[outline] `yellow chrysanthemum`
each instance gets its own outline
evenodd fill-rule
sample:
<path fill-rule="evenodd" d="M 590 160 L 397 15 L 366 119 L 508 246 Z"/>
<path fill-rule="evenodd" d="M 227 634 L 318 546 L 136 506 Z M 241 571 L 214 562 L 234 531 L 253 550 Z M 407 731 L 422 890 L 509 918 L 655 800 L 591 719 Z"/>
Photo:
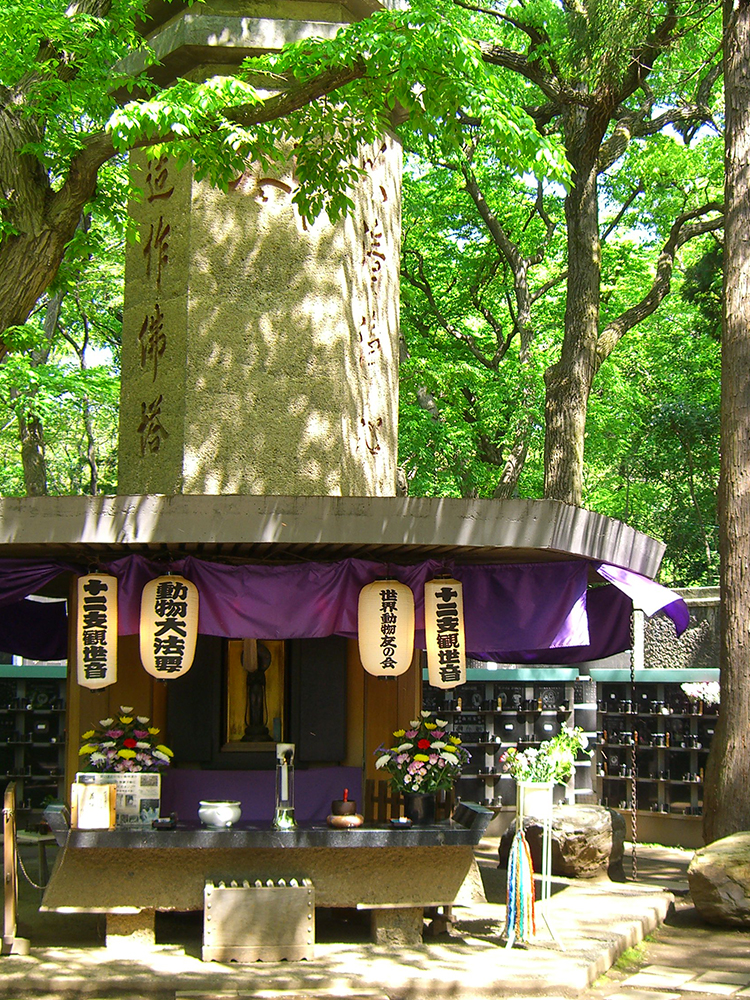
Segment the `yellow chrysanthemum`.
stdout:
<path fill-rule="evenodd" d="M 438 727 L 433 723 L 428 723 L 424 722 L 424 728 L 429 731 L 436 729 Z"/>
<path fill-rule="evenodd" d="M 429 761 L 429 757 L 427 755 L 423 754 L 415 754 L 414 756 L 414 760 L 416 761 L 423 762 L 427 762 Z"/>
<path fill-rule="evenodd" d="M 90 744 L 86 744 L 81 747 L 79 751 L 79 755 L 89 754 L 97 750 L 96 746 Z"/>
<path fill-rule="evenodd" d="M 154 735 L 158 734 L 160 731 L 160 729 L 156 727 L 149 727 L 148 730 L 149 734 Z"/>
<path fill-rule="evenodd" d="M 459 737 L 455 736 L 450 736 L 449 738 L 450 742 L 454 744 L 455 745 L 460 745 L 462 741 Z"/>
<path fill-rule="evenodd" d="M 160 751 L 170 757 L 173 757 L 173 752 L 167 747 L 163 745 L 157 745 L 156 749 Z"/>
<path fill-rule="evenodd" d="M 87 732 L 82 734 L 82 739 L 87 740 L 91 738 L 94 734 L 95 730 L 90 730 Z"/>
<path fill-rule="evenodd" d="M 403 737 L 405 735 L 405 731 L 403 728 L 393 732 L 394 737 L 399 738 Z"/>
<path fill-rule="evenodd" d="M 136 752 L 131 749 L 125 748 L 118 751 L 117 754 L 120 757 L 126 759 L 131 759 L 136 757 Z"/>
<path fill-rule="evenodd" d="M 132 716 L 121 716 L 119 720 L 122 724 L 127 725 L 131 724 L 134 721 Z"/>

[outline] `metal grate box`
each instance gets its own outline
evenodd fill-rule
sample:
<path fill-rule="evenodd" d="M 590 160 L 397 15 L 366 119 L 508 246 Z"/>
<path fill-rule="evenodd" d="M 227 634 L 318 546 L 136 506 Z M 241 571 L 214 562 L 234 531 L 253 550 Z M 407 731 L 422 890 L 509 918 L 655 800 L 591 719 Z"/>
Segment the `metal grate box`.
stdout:
<path fill-rule="evenodd" d="M 202 957 L 203 961 L 239 962 L 272 961 L 313 959 L 314 955 L 315 933 L 315 901 L 314 886 L 309 879 L 268 881 L 217 883 L 206 881 L 204 888 L 204 923 Z"/>

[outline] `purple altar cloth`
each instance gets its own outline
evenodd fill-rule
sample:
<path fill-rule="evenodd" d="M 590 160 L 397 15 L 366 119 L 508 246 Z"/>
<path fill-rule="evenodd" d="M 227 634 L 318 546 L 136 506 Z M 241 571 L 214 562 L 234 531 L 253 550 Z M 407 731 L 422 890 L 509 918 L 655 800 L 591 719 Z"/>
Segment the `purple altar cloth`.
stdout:
<path fill-rule="evenodd" d="M 378 579 L 395 578 L 410 586 L 415 596 L 417 648 L 424 648 L 423 583 L 440 575 L 450 575 L 463 582 L 467 649 L 471 657 L 499 662 L 577 662 L 613 654 L 629 647 L 630 600 L 650 615 L 662 609 L 674 622 L 679 635 L 688 623 L 687 607 L 677 594 L 646 578 L 616 567 L 573 560 L 530 564 L 462 564 L 434 561 L 403 565 L 345 559 L 335 563 L 229 566 L 189 557 L 164 565 L 133 554 L 101 568 L 118 577 L 119 634 L 138 634 L 141 591 L 147 582 L 169 570 L 195 582 L 200 594 L 199 633 L 219 636 L 267 639 L 315 638 L 335 634 L 356 638 L 358 594 L 364 585 Z M 0 562 L 0 609 L 7 606 L 12 623 L 12 607 L 29 605 L 22 599 L 64 571 L 81 571 L 62 563 L 9 560 Z M 614 586 L 587 590 L 591 568 Z M 8 652 L 15 652 L 11 627 L 0 638 Z M 27 653 L 29 634 L 24 628 Z"/>
<path fill-rule="evenodd" d="M 174 811 L 180 820 L 197 820 L 200 800 L 223 799 L 240 800 L 242 809 L 241 818 L 243 822 L 270 824 L 275 808 L 275 771 L 201 770 L 168 768 L 162 774 L 161 815 L 168 815 Z M 359 812 L 363 812 L 362 789 L 362 769 L 358 767 L 332 767 L 328 768 L 295 769 L 295 819 L 304 822 L 324 821 L 331 811 L 331 800 L 342 798 L 344 788 L 348 789 L 349 799 L 356 802 Z"/>

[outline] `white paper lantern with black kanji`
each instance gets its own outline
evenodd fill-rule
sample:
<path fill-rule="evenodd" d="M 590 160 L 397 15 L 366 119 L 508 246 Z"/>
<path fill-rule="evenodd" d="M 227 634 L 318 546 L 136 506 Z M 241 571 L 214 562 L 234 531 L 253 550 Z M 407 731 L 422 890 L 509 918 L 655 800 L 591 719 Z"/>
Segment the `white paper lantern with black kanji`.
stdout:
<path fill-rule="evenodd" d="M 188 671 L 193 663 L 197 638 L 199 607 L 199 594 L 195 585 L 181 576 L 167 575 L 150 581 L 143 589 L 141 601 L 140 632 L 140 657 L 145 670 L 154 677 L 165 680 L 175 679 Z"/>
<path fill-rule="evenodd" d="M 99 689 L 115 683 L 117 679 L 118 593 L 118 582 L 116 577 L 106 574 L 89 574 L 78 578 L 77 584 L 76 649 L 77 684 L 90 689 Z"/>
<path fill-rule="evenodd" d="M 454 579 L 435 579 L 426 583 L 424 592 L 425 624 L 429 684 L 437 688 L 448 689 L 464 683 L 466 676 L 466 656 L 462 584 Z"/>
<path fill-rule="evenodd" d="M 411 664 L 414 652 L 414 598 L 410 587 L 395 580 L 381 580 L 366 585 L 360 592 L 358 606 L 358 638 L 360 659 L 365 670 L 372 675 L 384 677 L 394 677 L 405 673 Z"/>

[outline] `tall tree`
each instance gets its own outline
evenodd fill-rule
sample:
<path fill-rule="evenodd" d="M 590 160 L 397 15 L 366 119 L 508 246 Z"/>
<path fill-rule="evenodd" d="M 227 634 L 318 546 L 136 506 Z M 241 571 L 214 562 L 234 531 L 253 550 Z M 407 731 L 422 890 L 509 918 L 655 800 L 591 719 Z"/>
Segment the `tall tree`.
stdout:
<path fill-rule="evenodd" d="M 88 202 L 93 198 L 99 169 L 119 151 L 158 144 L 184 161 L 192 159 L 198 175 L 224 186 L 242 173 L 249 158 L 268 163 L 293 146 L 298 184 L 293 198 L 304 217 L 341 214 L 352 204 L 348 193 L 358 174 L 353 162 L 359 144 L 377 139 L 397 104 L 410 115 L 410 128 L 434 124 L 439 117 L 446 136 L 454 135 L 458 108 L 481 109 L 486 122 L 494 125 L 498 139 L 516 137 L 508 157 L 521 169 L 525 157 L 552 145 L 527 127 L 528 119 L 496 85 L 475 42 L 449 21 L 431 0 L 414 0 L 414 11 L 382 11 L 360 23 L 344 26 L 334 40 L 306 40 L 250 65 L 235 76 L 201 82 L 182 80 L 165 90 L 150 82 L 147 70 L 132 76 L 121 60 L 136 49 L 149 56 L 141 33 L 148 0 L 11 0 L 0 19 L 0 359 L 15 345 L 14 329 L 23 324 L 53 280 Z M 119 108 L 114 94 L 132 91 L 144 95 Z M 258 79 L 267 83 L 266 92 L 256 89 Z M 175 0 L 176 12 L 186 5 Z"/>
<path fill-rule="evenodd" d="M 724 0 L 724 55 L 726 122 L 726 219 L 724 265 L 724 310 L 722 346 L 721 473 L 719 499 L 722 628 L 721 655 L 721 712 L 707 767 L 704 802 L 704 835 L 708 842 L 750 827 L 750 682 L 748 673 L 750 642 L 747 623 L 750 600 L 750 422 L 750 274 L 750 0 Z"/>
<path fill-rule="evenodd" d="M 474 13 L 470 26 L 480 35 L 482 56 L 500 72 L 508 88 L 523 105 L 540 133 L 558 137 L 571 168 L 571 180 L 557 219 L 549 192 L 526 189 L 528 209 L 522 219 L 509 207 L 522 185 L 496 181 L 504 153 L 483 135 L 481 120 L 466 117 L 462 150 L 423 148 L 424 156 L 462 176 L 462 195 L 475 203 L 477 239 L 484 244 L 484 276 L 469 284 L 480 292 L 472 310 L 489 333 L 484 342 L 456 326 L 423 257 L 406 252 L 406 279 L 425 294 L 426 304 L 443 330 L 484 356 L 483 365 L 496 368 L 515 335 L 524 356 L 540 325 L 532 316 L 542 297 L 564 280 L 566 289 L 560 351 L 545 367 L 545 495 L 580 505 L 583 491 L 583 454 L 588 401 L 595 376 L 625 335 L 655 311 L 669 291 L 676 257 L 687 241 L 721 225 L 721 206 L 710 190 L 687 182 L 691 169 L 675 155 L 671 166 L 654 156 L 641 177 L 622 169 L 623 157 L 639 150 L 633 161 L 648 159 L 643 149 L 661 146 L 666 129 L 678 130 L 687 143 L 703 123 L 710 122 L 720 68 L 716 55 L 719 34 L 710 18 L 718 4 L 667 2 L 625 5 L 604 0 L 560 4 L 548 2 L 474 4 L 469 0 L 455 0 L 457 6 Z M 640 196 L 651 189 L 651 205 L 658 187 L 665 196 L 658 229 L 662 241 L 655 255 L 652 280 L 621 302 L 619 313 L 602 300 L 602 241 L 621 220 L 618 214 L 601 236 L 601 201 L 620 202 L 622 216 L 634 206 L 654 223 Z M 506 272 L 507 322 L 489 300 L 487 290 Z M 550 256 L 554 226 L 564 227 L 565 261 Z M 517 470 L 522 451 L 513 442 L 507 459 Z M 492 334 L 504 329 L 499 345 L 492 346 Z M 665 166 L 676 171 L 663 178 Z"/>

